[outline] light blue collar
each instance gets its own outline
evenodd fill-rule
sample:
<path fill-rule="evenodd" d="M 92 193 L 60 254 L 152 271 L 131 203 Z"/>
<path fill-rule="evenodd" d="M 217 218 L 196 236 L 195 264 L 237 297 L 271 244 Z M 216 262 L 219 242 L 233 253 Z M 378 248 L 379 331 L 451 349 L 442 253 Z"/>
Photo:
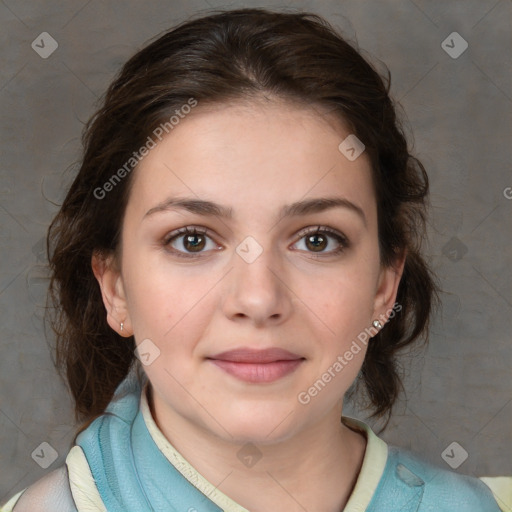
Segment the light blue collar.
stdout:
<path fill-rule="evenodd" d="M 187 480 L 170 462 L 159 449 L 148 430 L 140 408 L 141 391 L 144 385 L 135 372 L 131 373 L 119 386 L 105 413 L 94 421 L 77 438 L 76 444 L 82 448 L 104 505 L 108 512 L 144 512 L 149 511 L 196 512 L 222 512 L 221 508 L 212 501 Z M 376 512 L 398 510 L 405 512 L 446 512 L 454 510 L 461 512 L 501 512 L 488 487 L 478 479 L 442 469 L 427 463 L 405 450 L 390 446 L 385 468 L 376 490 L 369 505 L 364 512 Z"/>
<path fill-rule="evenodd" d="M 98 490 L 106 509 L 110 512 L 174 511 L 179 512 L 221 512 L 221 509 L 185 479 L 164 456 L 155 444 L 148 431 L 139 408 L 142 384 L 135 375 L 130 375 L 117 389 L 115 395 L 116 399 L 109 404 L 105 414 L 98 418 L 84 431 L 77 438 L 76 444 L 83 449 Z"/>

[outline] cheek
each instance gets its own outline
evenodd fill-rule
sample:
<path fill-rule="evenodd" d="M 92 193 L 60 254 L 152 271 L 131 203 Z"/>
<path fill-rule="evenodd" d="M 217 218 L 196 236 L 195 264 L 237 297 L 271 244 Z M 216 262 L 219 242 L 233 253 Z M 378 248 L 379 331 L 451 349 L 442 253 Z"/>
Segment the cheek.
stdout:
<path fill-rule="evenodd" d="M 317 360 L 314 370 L 316 376 L 324 375 L 326 379 L 330 379 L 329 391 L 324 398 L 334 400 L 346 391 L 357 375 L 363 363 L 371 333 L 364 330 L 370 328 L 372 319 L 375 278 L 371 269 L 366 266 L 358 271 L 353 267 L 349 269 L 348 266 L 329 279 L 316 280 L 317 286 L 304 287 L 304 303 L 310 306 L 311 311 L 310 316 L 317 325 L 315 336 L 316 340 L 315 356 Z"/>
<path fill-rule="evenodd" d="M 335 332 L 341 332 L 352 325 L 355 326 L 364 327 L 373 311 L 373 306 L 375 283 L 371 273 L 368 268 L 359 272 L 355 269 L 343 270 L 320 279 L 306 280 L 301 287 L 303 291 L 301 298 L 306 306 L 307 306 L 330 326 L 332 325 Z"/>
<path fill-rule="evenodd" d="M 166 330 L 171 328 L 179 314 L 173 301 L 172 286 L 164 286 L 164 280 L 155 280 L 155 274 L 142 272 L 138 274 L 128 276 L 129 282 L 127 289 L 128 306 L 136 339 L 141 336 L 159 339 L 163 336 Z"/>
<path fill-rule="evenodd" d="M 134 260 L 127 260 L 126 265 L 125 279 L 128 304 L 136 339 L 153 338 L 162 344 L 181 337 L 181 332 L 188 329 L 189 336 L 193 338 L 195 332 L 200 330 L 203 323 L 202 318 L 208 317 L 207 305 L 209 301 L 203 300 L 215 283 L 211 276 L 195 277 L 185 268 L 176 268 L 165 264 L 165 259 L 158 257 L 140 257 L 140 263 Z"/>

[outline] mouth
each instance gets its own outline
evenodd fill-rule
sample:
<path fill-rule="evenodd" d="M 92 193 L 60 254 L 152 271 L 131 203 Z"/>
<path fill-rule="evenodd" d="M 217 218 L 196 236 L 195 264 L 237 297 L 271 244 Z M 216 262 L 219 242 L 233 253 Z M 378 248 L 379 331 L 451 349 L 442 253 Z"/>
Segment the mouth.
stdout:
<path fill-rule="evenodd" d="M 237 349 L 217 354 L 206 359 L 211 362 L 225 372 L 234 377 L 245 382 L 260 383 L 264 383 L 273 382 L 285 377 L 294 371 L 305 361 L 304 357 L 279 348 L 273 348 L 262 350 L 258 350 L 246 348 Z"/>

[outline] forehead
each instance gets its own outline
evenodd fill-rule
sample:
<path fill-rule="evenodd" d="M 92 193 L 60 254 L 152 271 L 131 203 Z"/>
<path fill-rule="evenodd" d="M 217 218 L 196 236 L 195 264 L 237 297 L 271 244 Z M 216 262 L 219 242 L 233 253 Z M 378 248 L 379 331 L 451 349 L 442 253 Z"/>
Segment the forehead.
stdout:
<path fill-rule="evenodd" d="M 129 207 L 146 210 L 170 196 L 186 195 L 223 203 L 232 207 L 236 217 L 237 203 L 241 208 L 256 207 L 261 211 L 296 201 L 307 196 L 348 195 L 364 207 L 372 209 L 373 190 L 369 160 L 364 153 L 354 161 L 348 160 L 337 147 L 351 133 L 341 120 L 321 109 L 282 102 L 257 102 L 253 103 L 238 103 L 226 105 L 198 106 L 166 135 L 139 164 L 135 172 Z"/>

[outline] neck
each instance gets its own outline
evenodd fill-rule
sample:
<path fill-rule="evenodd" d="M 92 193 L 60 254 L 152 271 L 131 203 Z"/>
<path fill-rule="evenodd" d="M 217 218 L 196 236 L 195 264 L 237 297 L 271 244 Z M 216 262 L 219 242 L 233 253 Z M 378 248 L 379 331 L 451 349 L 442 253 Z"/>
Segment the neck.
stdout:
<path fill-rule="evenodd" d="M 182 456 L 205 478 L 234 501 L 252 512 L 260 512 L 280 508 L 291 512 L 309 510 L 321 512 L 337 512 L 343 509 L 354 487 L 363 461 L 366 444 L 366 435 L 350 429 L 340 421 L 342 410 L 341 402 L 326 416 L 292 437 L 275 443 L 249 448 L 247 444 L 233 443 L 214 435 L 209 431 L 172 412 L 155 407 L 152 394 L 148 392 L 148 400 L 154 421 L 167 439 Z"/>

